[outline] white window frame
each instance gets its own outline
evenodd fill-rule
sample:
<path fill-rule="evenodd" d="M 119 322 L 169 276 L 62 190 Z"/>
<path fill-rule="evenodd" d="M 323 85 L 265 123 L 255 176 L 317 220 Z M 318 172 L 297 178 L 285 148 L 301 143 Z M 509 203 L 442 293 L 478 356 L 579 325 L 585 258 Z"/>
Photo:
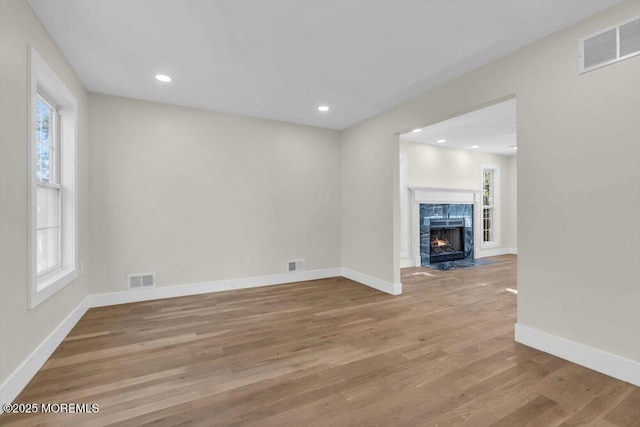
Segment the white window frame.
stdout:
<path fill-rule="evenodd" d="M 78 104 L 76 99 L 33 47 L 28 46 L 28 130 L 27 135 L 28 173 L 28 305 L 31 310 L 78 277 L 78 231 L 77 220 L 78 214 L 77 205 L 77 166 Z M 59 115 L 57 134 L 60 171 L 58 171 L 60 194 L 60 222 L 61 226 L 60 239 L 60 266 L 37 275 L 36 231 L 37 223 L 36 211 L 37 207 L 37 189 L 40 184 L 36 177 L 36 97 L 39 96 L 55 107 Z"/>
<path fill-rule="evenodd" d="M 481 199 L 481 210 L 482 218 L 480 218 L 481 230 L 480 234 L 481 238 L 481 249 L 500 247 L 500 230 L 501 226 L 500 217 L 500 169 L 497 165 L 483 164 L 481 165 L 480 182 L 480 188 L 482 188 L 484 194 L 484 178 L 485 171 L 493 171 L 493 187 L 492 189 L 493 203 L 491 207 L 493 211 L 492 232 L 492 240 L 484 242 L 484 195 L 483 193 Z"/>

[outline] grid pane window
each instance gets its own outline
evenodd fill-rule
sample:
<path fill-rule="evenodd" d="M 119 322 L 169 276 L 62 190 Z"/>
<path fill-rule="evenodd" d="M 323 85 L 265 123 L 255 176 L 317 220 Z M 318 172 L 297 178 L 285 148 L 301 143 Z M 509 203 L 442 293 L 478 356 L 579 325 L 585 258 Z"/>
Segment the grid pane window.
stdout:
<path fill-rule="evenodd" d="M 483 173 L 483 242 L 492 242 L 494 238 L 494 170 L 484 170 Z"/>
<path fill-rule="evenodd" d="M 57 175 L 59 164 L 57 128 L 59 121 L 56 109 L 39 95 L 36 99 L 35 147 L 36 161 L 36 243 L 36 257 L 37 263 L 36 270 L 38 275 L 45 274 L 61 265 L 60 247 L 61 241 L 61 204 L 62 190 Z"/>
<path fill-rule="evenodd" d="M 489 242 L 493 240 L 492 237 L 493 208 L 483 208 L 483 242 Z"/>

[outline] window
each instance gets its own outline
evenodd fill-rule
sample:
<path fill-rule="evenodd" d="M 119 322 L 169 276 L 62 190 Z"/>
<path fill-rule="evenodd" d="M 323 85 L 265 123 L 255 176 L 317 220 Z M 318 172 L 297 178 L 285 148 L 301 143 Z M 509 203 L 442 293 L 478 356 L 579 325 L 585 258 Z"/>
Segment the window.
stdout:
<path fill-rule="evenodd" d="M 29 135 L 28 139 L 29 179 L 29 307 L 33 308 L 77 277 L 76 238 L 77 234 L 76 217 L 76 162 L 77 102 L 65 86 L 34 49 L 29 48 Z"/>
<path fill-rule="evenodd" d="M 482 247 L 499 246 L 499 217 L 498 213 L 499 191 L 499 171 L 497 167 L 493 166 L 482 166 L 482 186 L 483 190 L 482 205 Z"/>
<path fill-rule="evenodd" d="M 35 171 L 37 188 L 36 193 L 36 269 L 38 278 L 61 268 L 60 248 L 61 236 L 60 210 L 62 194 L 58 172 L 60 168 L 59 155 L 59 137 L 57 131 L 59 127 L 59 116 L 56 108 L 37 94 L 36 101 L 35 141 L 36 161 Z"/>

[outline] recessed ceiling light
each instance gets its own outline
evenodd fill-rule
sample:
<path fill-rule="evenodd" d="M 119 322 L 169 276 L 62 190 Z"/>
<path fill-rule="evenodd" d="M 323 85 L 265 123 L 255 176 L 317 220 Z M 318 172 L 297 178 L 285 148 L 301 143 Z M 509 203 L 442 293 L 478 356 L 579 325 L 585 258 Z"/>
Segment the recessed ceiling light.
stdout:
<path fill-rule="evenodd" d="M 166 83 L 171 82 L 172 78 L 166 75 L 160 74 L 159 74 L 154 77 L 159 81 L 164 82 Z"/>
<path fill-rule="evenodd" d="M 423 130 L 420 128 L 415 128 L 417 129 L 413 129 L 412 132 L 415 133 L 421 132 Z"/>
<path fill-rule="evenodd" d="M 439 139 L 441 140 L 437 140 L 437 143 L 444 143 L 447 141 L 444 139 Z"/>
<path fill-rule="evenodd" d="M 471 148 L 475 149 L 479 148 L 479 145 L 472 145 Z"/>
<path fill-rule="evenodd" d="M 329 106 L 323 105 L 322 105 L 318 107 L 318 110 L 322 112 L 326 112 L 330 110 Z"/>

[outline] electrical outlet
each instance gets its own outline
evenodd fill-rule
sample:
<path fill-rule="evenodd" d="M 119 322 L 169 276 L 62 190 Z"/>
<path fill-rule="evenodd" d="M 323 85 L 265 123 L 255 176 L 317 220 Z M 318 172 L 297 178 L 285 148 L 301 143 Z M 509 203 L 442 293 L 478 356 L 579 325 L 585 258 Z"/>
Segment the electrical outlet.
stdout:
<path fill-rule="evenodd" d="M 332 249 L 331 241 L 329 240 L 327 240 L 325 245 L 326 251 L 331 251 Z"/>
<path fill-rule="evenodd" d="M 80 274 L 83 275 L 87 274 L 88 272 L 88 262 L 84 261 L 80 261 Z"/>

